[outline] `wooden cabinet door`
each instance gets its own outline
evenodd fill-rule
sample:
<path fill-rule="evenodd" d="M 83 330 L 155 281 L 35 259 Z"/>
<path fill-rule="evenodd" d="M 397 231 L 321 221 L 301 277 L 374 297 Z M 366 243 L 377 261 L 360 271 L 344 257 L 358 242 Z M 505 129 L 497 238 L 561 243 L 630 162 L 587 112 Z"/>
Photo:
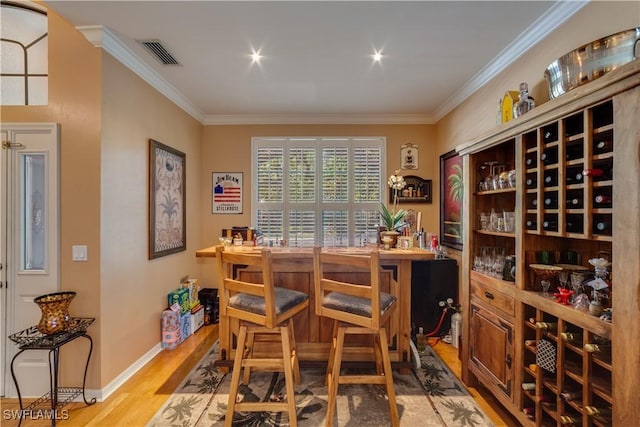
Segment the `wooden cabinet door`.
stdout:
<path fill-rule="evenodd" d="M 512 394 L 513 325 L 509 323 L 487 310 L 471 305 L 471 324 L 470 357 L 475 373 L 489 389 L 499 390 L 510 398 Z"/>

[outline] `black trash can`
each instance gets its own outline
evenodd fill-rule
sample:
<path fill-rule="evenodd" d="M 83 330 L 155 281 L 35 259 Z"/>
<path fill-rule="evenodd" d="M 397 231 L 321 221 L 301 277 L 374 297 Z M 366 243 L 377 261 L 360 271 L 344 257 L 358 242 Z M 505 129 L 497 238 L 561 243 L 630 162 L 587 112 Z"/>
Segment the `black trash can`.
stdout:
<path fill-rule="evenodd" d="M 219 321 L 219 308 L 218 289 L 210 288 L 204 288 L 199 291 L 198 296 L 201 304 L 204 308 L 204 325 L 217 324 Z"/>

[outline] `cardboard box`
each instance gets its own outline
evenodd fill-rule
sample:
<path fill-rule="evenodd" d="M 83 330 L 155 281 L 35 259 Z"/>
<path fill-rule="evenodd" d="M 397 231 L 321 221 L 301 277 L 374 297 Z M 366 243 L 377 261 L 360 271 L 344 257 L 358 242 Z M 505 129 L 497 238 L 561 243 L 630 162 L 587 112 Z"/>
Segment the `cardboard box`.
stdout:
<path fill-rule="evenodd" d="M 178 304 L 174 304 L 168 309 L 163 311 L 161 319 L 161 347 L 168 350 L 174 350 L 182 340 L 181 337 L 182 330 L 181 329 L 181 322 L 180 307 Z"/>
<path fill-rule="evenodd" d="M 204 308 L 202 305 L 198 305 L 191 310 L 191 334 L 195 333 L 199 328 L 203 326 L 204 322 Z"/>
<path fill-rule="evenodd" d="M 181 332 L 180 343 L 182 342 L 192 334 L 191 327 L 191 314 L 192 313 L 188 312 L 186 313 L 181 315 L 180 320 L 180 326 Z"/>
<path fill-rule="evenodd" d="M 190 311 L 189 289 L 185 288 L 178 288 L 168 294 L 168 305 L 171 306 L 175 303 L 179 304 L 181 308 L 181 314 L 184 314 Z"/>

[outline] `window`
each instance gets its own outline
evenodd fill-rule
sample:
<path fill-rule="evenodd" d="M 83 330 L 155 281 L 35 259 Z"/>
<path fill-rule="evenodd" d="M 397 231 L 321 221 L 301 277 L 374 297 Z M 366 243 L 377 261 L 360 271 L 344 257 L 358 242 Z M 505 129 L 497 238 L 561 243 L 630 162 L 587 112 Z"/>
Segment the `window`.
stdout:
<path fill-rule="evenodd" d="M 318 244 L 325 246 L 358 246 L 377 241 L 380 203 L 383 199 L 383 177 L 386 140 L 382 138 L 253 138 L 253 175 L 254 185 L 252 211 L 253 224 L 262 231 L 265 244 L 278 244 L 283 240 L 290 246 L 303 247 Z"/>
<path fill-rule="evenodd" d="M 38 4 L 30 2 L 7 2 L 3 1 L 0 10 L 2 37 L 0 52 L 0 84 L 2 88 L 0 99 L 0 105 L 48 105 L 48 32 L 47 14 Z"/>

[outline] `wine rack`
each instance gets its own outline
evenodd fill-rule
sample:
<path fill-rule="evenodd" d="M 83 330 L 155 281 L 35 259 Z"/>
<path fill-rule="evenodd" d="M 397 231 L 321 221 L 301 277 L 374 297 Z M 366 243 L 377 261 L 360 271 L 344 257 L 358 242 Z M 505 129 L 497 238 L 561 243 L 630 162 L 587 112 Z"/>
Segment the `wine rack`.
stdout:
<path fill-rule="evenodd" d="M 463 310 L 462 380 L 471 385 L 482 383 L 523 426 L 634 426 L 639 419 L 640 368 L 637 362 L 637 344 L 640 340 L 640 292 L 636 286 L 640 279 L 640 219 L 637 214 L 640 209 L 640 149 L 638 142 L 640 135 L 640 61 L 609 73 L 595 84 L 576 89 L 571 97 L 560 97 L 538 107 L 489 134 L 455 148 L 464 158 L 466 204 L 463 219 L 465 226 L 461 302 Z M 606 305 L 613 316 L 600 318 L 589 282 L 595 273 L 591 258 L 605 258 L 610 261 Z M 494 159 L 516 169 L 516 189 L 494 189 L 478 188 L 484 178 L 481 167 Z M 574 299 L 564 306 L 553 295 L 560 283 L 558 270 L 586 274 L 581 288 L 583 305 L 574 308 Z M 508 264 L 517 266 L 509 281 L 502 280 L 496 268 L 487 270 L 477 256 L 486 247 L 503 247 L 506 254 L 514 254 Z M 513 232 L 485 230 L 481 213 L 489 212 L 492 207 L 497 211 L 515 209 L 516 225 Z M 542 367 L 540 348 L 554 350 L 554 370 Z M 593 343 L 605 350 L 598 353 L 590 352 Z M 540 329 L 538 323 L 550 323 L 552 328 Z M 543 292 L 551 281 L 549 295 Z M 489 338 L 494 346 L 484 343 Z"/>
<path fill-rule="evenodd" d="M 524 313 L 526 317 L 523 338 L 523 381 L 521 407 L 522 412 L 537 425 L 582 425 L 605 426 L 611 425 L 613 413 L 611 347 L 611 326 L 604 323 L 600 325 L 597 334 L 589 329 L 580 320 L 574 321 L 565 320 L 561 309 L 551 313 L 531 305 L 524 304 Z M 540 367 L 538 363 L 538 345 L 542 340 L 555 349 L 555 372 Z M 601 352 L 594 353 L 587 350 L 595 343 L 599 347 Z M 540 326 L 547 323 L 554 326 L 548 330 Z M 564 313 L 565 317 L 571 317 L 571 313 Z"/>

